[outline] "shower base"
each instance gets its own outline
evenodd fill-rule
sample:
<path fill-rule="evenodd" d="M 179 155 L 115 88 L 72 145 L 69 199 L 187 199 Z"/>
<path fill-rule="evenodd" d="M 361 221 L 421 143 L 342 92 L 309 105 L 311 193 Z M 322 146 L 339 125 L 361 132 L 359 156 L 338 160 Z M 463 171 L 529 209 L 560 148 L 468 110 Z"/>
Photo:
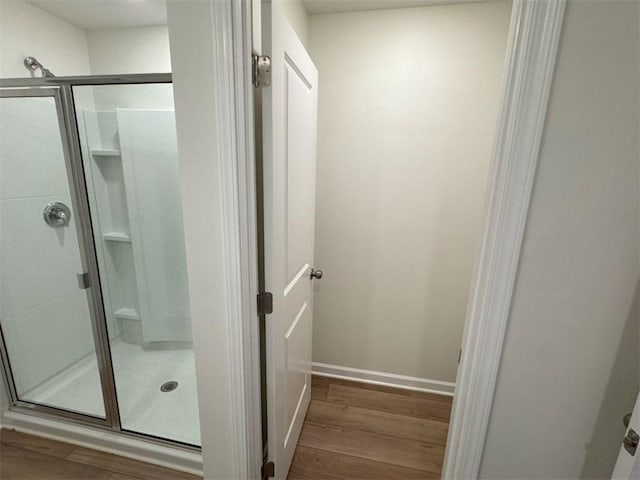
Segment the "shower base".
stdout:
<path fill-rule="evenodd" d="M 127 343 L 119 339 L 110 342 L 122 429 L 200 446 L 200 433 L 193 350 L 189 349 L 144 350 L 141 346 Z M 66 409 L 95 416 L 104 417 L 102 394 L 98 381 L 98 367 L 95 355 L 91 355 L 55 376 L 55 381 L 46 382 L 23 396 L 25 400 L 52 406 L 64 405 Z M 178 387 L 170 391 L 161 391 L 161 386 L 169 381 L 178 381 Z"/>

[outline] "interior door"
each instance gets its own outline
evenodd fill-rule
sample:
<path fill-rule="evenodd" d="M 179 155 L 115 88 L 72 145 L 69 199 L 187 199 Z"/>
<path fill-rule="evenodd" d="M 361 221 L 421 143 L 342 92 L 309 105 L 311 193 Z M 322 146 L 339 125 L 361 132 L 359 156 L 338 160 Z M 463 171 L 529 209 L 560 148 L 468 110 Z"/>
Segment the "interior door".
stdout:
<path fill-rule="evenodd" d="M 268 446 L 270 460 L 275 462 L 275 476 L 279 479 L 286 477 L 310 400 L 312 313 L 312 279 L 315 202 L 316 129 L 317 121 L 317 70 L 294 31 L 277 5 L 266 2 L 263 6 L 263 53 L 271 57 L 272 84 L 263 91 L 263 152 L 265 288 L 273 294 L 273 314 L 267 316 L 266 325 Z"/>
<path fill-rule="evenodd" d="M 638 435 L 640 435 L 640 394 L 639 394 L 626 432 L 612 476 L 612 479 L 628 480 L 640 478 L 640 453 L 637 451 L 640 447 L 638 444 Z"/>

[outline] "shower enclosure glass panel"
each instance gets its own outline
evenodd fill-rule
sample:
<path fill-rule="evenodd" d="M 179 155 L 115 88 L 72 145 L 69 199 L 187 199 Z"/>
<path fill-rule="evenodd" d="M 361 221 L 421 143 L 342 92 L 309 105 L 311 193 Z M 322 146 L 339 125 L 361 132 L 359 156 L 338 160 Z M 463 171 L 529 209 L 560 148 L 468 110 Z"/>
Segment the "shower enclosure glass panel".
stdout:
<path fill-rule="evenodd" d="M 77 86 L 73 88 L 77 121 L 102 287 L 121 425 L 122 429 L 200 446 L 200 435 L 190 316 L 178 167 L 177 141 L 171 84 Z"/>
<path fill-rule="evenodd" d="M 63 134 L 59 89 L 41 89 L 0 91 L 0 322 L 5 348 L 5 364 L 11 389 L 18 401 L 48 406 L 105 419 L 105 411 L 92 328 L 89 288 L 85 288 L 81 274 L 85 271 L 82 240 L 78 233 L 80 222 L 72 181 L 71 166 Z"/>

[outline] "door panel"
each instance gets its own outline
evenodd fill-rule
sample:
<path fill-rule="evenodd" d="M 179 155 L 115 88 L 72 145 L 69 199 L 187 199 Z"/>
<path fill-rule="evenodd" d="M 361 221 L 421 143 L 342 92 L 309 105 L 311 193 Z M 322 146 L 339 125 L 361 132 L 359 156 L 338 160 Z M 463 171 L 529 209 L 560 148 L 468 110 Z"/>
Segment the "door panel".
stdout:
<path fill-rule="evenodd" d="M 311 345 L 313 300 L 310 273 L 313 262 L 317 104 L 317 71 L 307 53 L 277 5 L 265 4 L 263 10 L 264 53 L 272 58 L 272 85 L 263 92 L 263 142 L 265 262 L 265 288 L 274 295 L 274 313 L 266 319 L 267 371 L 267 397 L 269 441 L 269 457 L 276 465 L 276 478 L 286 478 L 310 399 Z"/>
<path fill-rule="evenodd" d="M 312 124 L 315 106 L 314 92 L 308 81 L 288 58 L 285 67 L 286 116 L 284 120 L 287 129 L 286 134 L 287 199 L 295 201 L 287 201 L 286 207 L 287 229 L 287 271 L 290 282 L 294 282 L 302 267 L 303 269 L 311 257 L 315 184 L 315 156 L 307 154 L 316 148 L 312 136 L 314 128 Z"/>
<path fill-rule="evenodd" d="M 36 90 L 2 91 L 0 98 L 0 322 L 11 373 L 13 395 L 17 400 L 66 410 L 102 418 L 106 418 L 94 340 L 89 293 L 91 289 L 81 289 L 77 275 L 86 270 L 83 260 L 83 243 L 78 231 L 80 220 L 71 181 L 70 164 L 65 148 L 59 89 L 37 89 Z M 44 207 L 51 202 L 58 202 L 69 207 L 68 223 L 55 226 L 45 222 Z M 76 387 L 80 383 L 85 387 L 81 394 Z"/>

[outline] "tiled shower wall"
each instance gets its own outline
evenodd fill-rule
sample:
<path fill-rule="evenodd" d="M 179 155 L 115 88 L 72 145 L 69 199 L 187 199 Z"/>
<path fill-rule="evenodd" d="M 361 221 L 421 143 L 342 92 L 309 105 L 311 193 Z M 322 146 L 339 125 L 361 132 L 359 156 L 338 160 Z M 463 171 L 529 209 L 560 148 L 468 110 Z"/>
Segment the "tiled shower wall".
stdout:
<path fill-rule="evenodd" d="M 55 106 L 52 98 L 15 98 L 3 100 L 0 112 L 0 141 L 3 153 L 0 160 L 0 318 L 19 392 L 28 390 L 91 352 L 94 347 L 86 291 L 79 289 L 76 274 L 82 272 L 76 228 L 76 217 L 71 200 Z M 50 201 L 61 201 L 72 209 L 71 223 L 68 227 L 52 228 L 43 220 L 43 208 Z"/>

